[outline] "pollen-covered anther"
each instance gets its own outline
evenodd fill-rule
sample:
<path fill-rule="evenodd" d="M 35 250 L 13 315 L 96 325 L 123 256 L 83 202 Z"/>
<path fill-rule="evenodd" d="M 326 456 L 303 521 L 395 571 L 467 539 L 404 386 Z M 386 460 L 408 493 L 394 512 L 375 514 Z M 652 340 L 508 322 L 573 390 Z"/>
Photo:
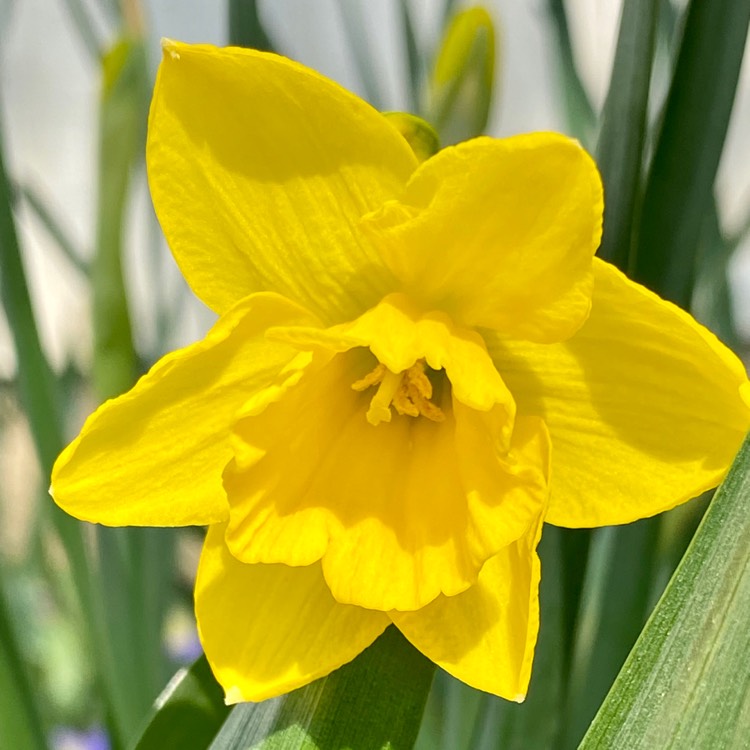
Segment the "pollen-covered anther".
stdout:
<path fill-rule="evenodd" d="M 379 385 L 378 390 L 371 401 L 366 417 L 371 424 L 376 425 L 382 422 L 390 422 L 392 414 L 390 408 L 392 404 L 398 414 L 415 417 L 423 416 L 432 421 L 439 422 L 445 420 L 445 415 L 441 409 L 431 401 L 433 389 L 432 384 L 426 374 L 424 360 L 419 360 L 406 370 L 399 373 L 393 373 L 381 362 L 369 373 L 351 385 L 354 390 L 363 391 L 372 386 Z"/>

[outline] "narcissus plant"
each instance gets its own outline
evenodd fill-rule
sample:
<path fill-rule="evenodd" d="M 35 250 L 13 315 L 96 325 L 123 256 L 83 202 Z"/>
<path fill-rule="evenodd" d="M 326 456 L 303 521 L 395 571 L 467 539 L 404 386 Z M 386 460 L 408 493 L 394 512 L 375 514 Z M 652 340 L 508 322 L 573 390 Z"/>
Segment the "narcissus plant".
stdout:
<path fill-rule="evenodd" d="M 204 340 L 164 357 L 130 392 L 101 406 L 59 458 L 51 478 L 55 502 L 80 519 L 111 525 L 208 525 L 195 591 L 199 631 L 206 655 L 230 702 L 264 699 L 306 684 L 354 658 L 392 622 L 425 655 L 467 684 L 512 699 L 522 699 L 527 689 L 538 626 L 539 561 L 535 551 L 544 522 L 573 527 L 623 524 L 670 508 L 719 483 L 750 424 L 750 385 L 738 359 L 694 319 L 596 258 L 602 223 L 602 187 L 595 164 L 575 140 L 551 133 L 476 139 L 443 150 L 420 163 L 396 127 L 367 104 L 311 70 L 272 54 L 166 42 L 150 115 L 147 155 L 149 181 L 156 211 L 176 261 L 194 292 L 220 317 Z"/>

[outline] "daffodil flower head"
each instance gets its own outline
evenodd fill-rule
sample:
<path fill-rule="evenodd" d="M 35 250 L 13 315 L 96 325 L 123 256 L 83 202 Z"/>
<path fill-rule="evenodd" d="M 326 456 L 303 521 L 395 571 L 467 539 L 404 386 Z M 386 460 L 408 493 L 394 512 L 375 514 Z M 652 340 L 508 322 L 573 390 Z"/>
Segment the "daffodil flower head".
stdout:
<path fill-rule="evenodd" d="M 545 132 L 504 139 L 480 138 L 445 149 L 420 163 L 394 125 L 362 101 L 309 69 L 272 54 L 166 42 L 150 115 L 147 160 L 153 203 L 176 261 L 194 291 L 220 317 L 204 340 L 164 357 L 130 392 L 99 407 L 55 465 L 51 491 L 60 506 L 81 519 L 114 525 L 209 525 L 196 583 L 196 611 L 203 647 L 229 702 L 263 699 L 304 685 L 354 658 L 391 623 L 435 663 L 468 684 L 510 699 L 524 698 L 538 627 L 539 542 L 543 521 L 573 527 L 626 523 L 668 509 L 719 483 L 750 424 L 747 374 L 737 358 L 689 316 L 594 257 L 601 235 L 602 188 L 595 164 L 576 141 Z"/>

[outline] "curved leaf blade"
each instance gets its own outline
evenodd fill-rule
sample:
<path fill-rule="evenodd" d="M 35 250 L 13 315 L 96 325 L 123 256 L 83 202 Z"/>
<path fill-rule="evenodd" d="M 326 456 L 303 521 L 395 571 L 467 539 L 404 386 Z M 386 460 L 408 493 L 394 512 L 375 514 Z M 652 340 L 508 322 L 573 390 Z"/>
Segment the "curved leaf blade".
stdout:
<path fill-rule="evenodd" d="M 644 750 L 657 747 L 740 748 L 750 735 L 750 627 L 750 475 L 750 440 L 748 436 L 723 485 L 716 494 L 691 545 L 580 746 L 580 750 L 605 747 L 609 750 Z"/>
<path fill-rule="evenodd" d="M 188 670 L 180 670 L 175 676 L 157 701 L 154 712 L 133 750 L 168 750 L 175 747 L 184 750 L 205 750 L 217 734 L 230 710 L 223 702 L 223 691 L 214 678 L 205 657 L 201 655 Z"/>
<path fill-rule="evenodd" d="M 435 669 L 434 665 L 405 640 L 397 629 L 391 625 L 374 643 L 352 662 L 312 684 L 281 697 L 255 704 L 240 704 L 234 709 L 209 750 L 339 750 L 346 747 L 361 750 L 407 750 L 414 745 Z"/>
<path fill-rule="evenodd" d="M 640 223 L 635 271 L 635 279 L 685 308 L 689 304 L 693 286 L 699 233 L 712 201 L 712 190 L 730 118 L 750 21 L 750 0 L 692 0 L 688 9 L 682 41 L 647 184 Z"/>

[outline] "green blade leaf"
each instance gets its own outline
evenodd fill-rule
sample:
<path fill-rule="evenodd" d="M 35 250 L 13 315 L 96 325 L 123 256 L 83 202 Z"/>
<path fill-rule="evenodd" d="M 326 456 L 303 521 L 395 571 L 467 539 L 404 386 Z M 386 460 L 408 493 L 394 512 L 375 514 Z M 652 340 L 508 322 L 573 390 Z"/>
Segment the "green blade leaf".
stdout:
<path fill-rule="evenodd" d="M 484 132 L 488 121 L 493 93 L 495 65 L 496 35 L 491 16 L 485 9 L 477 6 L 459 12 L 453 17 L 444 34 L 431 77 L 429 95 L 429 121 L 434 124 L 443 144 L 453 144 L 479 135 Z"/>
<path fill-rule="evenodd" d="M 405 53 L 408 73 L 407 78 L 409 101 L 409 105 L 413 113 L 420 114 L 420 95 L 423 73 L 423 63 L 417 40 L 408 0 L 400 0 L 399 5 L 401 24 L 403 33 Z"/>
<path fill-rule="evenodd" d="M 539 553 L 542 564 L 542 577 L 540 585 L 540 628 L 527 699 L 523 704 L 512 703 L 483 693 L 483 710 L 471 741 L 463 746 L 467 750 L 552 750 L 560 747 L 559 739 L 564 694 L 563 675 L 569 655 L 564 617 L 564 593 L 563 576 L 564 560 L 563 541 L 569 530 L 546 525 L 539 546 Z"/>
<path fill-rule="evenodd" d="M 723 485 L 716 494 L 691 545 L 624 666 L 611 691 L 580 746 L 581 750 L 604 748 L 611 750 L 651 750 L 655 748 L 743 748 L 750 734 L 750 644 L 750 490 L 750 435 L 745 441 Z"/>
<path fill-rule="evenodd" d="M 597 711 L 635 642 L 647 617 L 653 582 L 653 573 L 661 518 L 656 516 L 623 526 L 598 529 L 594 535 L 584 581 L 584 588 L 569 679 L 567 706 L 564 715 L 563 748 L 576 747 Z"/>
<path fill-rule="evenodd" d="M 627 271 L 629 265 L 631 242 L 631 231 L 640 181 L 647 121 L 649 85 L 654 54 L 659 4 L 654 0 L 632 0 L 623 4 L 617 46 L 609 88 L 602 115 L 602 122 L 597 147 L 597 160 L 604 184 L 605 194 L 604 233 L 598 255 Z"/>
<path fill-rule="evenodd" d="M 229 0 L 228 9 L 229 44 L 272 52 L 275 48 L 266 32 L 259 15 L 257 0 Z"/>
<path fill-rule="evenodd" d="M 171 681 L 156 703 L 154 711 L 134 750 L 167 750 L 172 747 L 184 750 L 205 750 L 214 738 L 231 710 L 224 703 L 222 689 L 213 677 L 205 656 L 200 656 L 188 670 L 180 670 Z"/>
<path fill-rule="evenodd" d="M 564 95 L 564 104 L 567 114 L 567 119 L 572 132 L 588 148 L 595 125 L 596 117 L 590 101 L 577 70 L 575 62 L 564 0 L 547 0 L 547 12 L 550 18 L 556 38 L 558 59 L 560 68 L 561 88 Z"/>
<path fill-rule="evenodd" d="M 143 159 L 149 96 L 149 77 L 144 39 L 125 31 L 103 58 L 99 130 L 99 160 L 96 253 L 91 267 L 94 331 L 94 385 L 98 396 L 103 399 L 118 395 L 132 386 L 139 368 L 133 342 L 128 300 L 122 266 L 124 229 L 131 192 L 133 170 Z M 114 741 L 124 747 L 131 739 L 171 671 L 166 659 L 161 636 L 171 591 L 173 531 L 153 529 L 112 529 L 96 527 L 98 573 L 93 582 L 96 601 L 95 645 Z"/>
<path fill-rule="evenodd" d="M 420 117 L 405 112 L 383 112 L 384 116 L 401 134 L 409 144 L 420 163 L 434 155 L 440 148 L 439 138 L 432 126 Z"/>
<path fill-rule="evenodd" d="M 144 41 L 124 35 L 112 46 L 103 59 L 102 70 L 102 92 L 99 114 L 99 155 L 98 196 L 95 253 L 91 267 L 94 334 L 94 383 L 97 394 L 102 400 L 121 394 L 133 384 L 137 375 L 137 359 L 132 340 L 132 330 L 122 266 L 124 226 L 130 193 L 132 168 L 143 157 L 148 107 L 148 74 Z"/>
<path fill-rule="evenodd" d="M 712 200 L 712 189 L 729 122 L 750 20 L 750 0 L 692 0 L 687 13 L 683 37 L 648 180 L 641 217 L 635 271 L 636 279 L 683 307 L 689 305 L 695 271 L 695 258 L 700 230 Z"/>
<path fill-rule="evenodd" d="M 0 697 L 0 748 L 24 748 L 30 750 L 45 750 L 46 746 L 37 699 L 32 688 L 31 676 L 22 659 L 14 629 L 14 625 L 6 607 L 4 586 L 0 585 Z M 5 573 L 0 566 L 0 577 Z"/>
<path fill-rule="evenodd" d="M 57 245 L 64 256 L 77 271 L 85 278 L 89 276 L 90 270 L 82 252 L 78 249 L 59 219 L 52 211 L 48 203 L 32 184 L 22 184 L 16 186 L 19 194 L 25 201 L 49 236 Z"/>
<path fill-rule="evenodd" d="M 48 477 L 57 454 L 64 448 L 61 410 L 59 406 L 55 377 L 42 350 L 15 226 L 9 180 L 4 167 L 2 133 L 0 127 L 0 302 L 5 312 L 12 335 L 17 362 L 17 377 L 21 404 L 28 419 L 37 455 L 43 476 Z M 91 577 L 81 525 L 74 519 L 66 514 L 50 501 L 44 506 L 45 520 L 51 521 L 65 549 L 80 600 L 85 606 L 90 597 L 90 583 Z"/>
<path fill-rule="evenodd" d="M 397 629 L 391 625 L 378 640 L 353 661 L 324 678 L 282 697 L 256 704 L 241 704 L 234 709 L 211 746 L 211 750 L 338 750 L 345 748 L 361 750 L 407 750 L 414 745 L 435 669 L 434 665 L 408 643 Z"/>

